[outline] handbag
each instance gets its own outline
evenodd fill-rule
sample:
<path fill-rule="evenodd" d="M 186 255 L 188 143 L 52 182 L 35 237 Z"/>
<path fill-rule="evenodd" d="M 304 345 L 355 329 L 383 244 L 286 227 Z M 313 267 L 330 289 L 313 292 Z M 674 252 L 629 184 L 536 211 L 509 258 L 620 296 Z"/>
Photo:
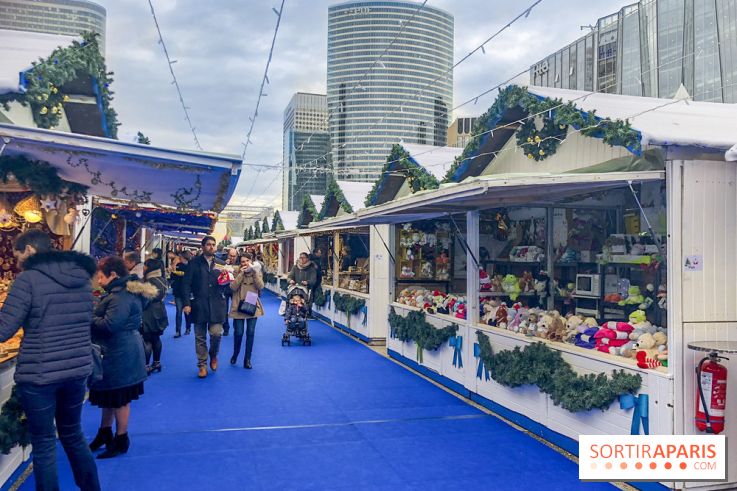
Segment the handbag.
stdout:
<path fill-rule="evenodd" d="M 102 348 L 99 344 L 91 343 L 92 365 L 92 371 L 88 379 L 88 386 L 92 386 L 103 379 L 103 359 Z"/>
<path fill-rule="evenodd" d="M 285 315 L 286 311 L 287 305 L 286 301 L 282 300 L 279 308 L 278 315 L 283 316 Z"/>
<path fill-rule="evenodd" d="M 244 299 L 239 302 L 238 308 L 238 312 L 251 317 L 255 315 L 257 309 L 258 299 L 258 294 L 254 292 L 249 291 Z"/>

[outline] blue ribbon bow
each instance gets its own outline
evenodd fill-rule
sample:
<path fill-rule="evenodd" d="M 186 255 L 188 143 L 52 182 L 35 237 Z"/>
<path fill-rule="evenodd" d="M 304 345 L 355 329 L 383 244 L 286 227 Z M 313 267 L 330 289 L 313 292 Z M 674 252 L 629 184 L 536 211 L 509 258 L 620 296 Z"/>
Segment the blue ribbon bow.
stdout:
<path fill-rule="evenodd" d="M 367 326 L 367 314 L 368 310 L 366 305 L 364 305 L 361 309 L 360 311 L 363 315 L 362 324 L 364 327 Z"/>
<path fill-rule="evenodd" d="M 488 369 L 480 357 L 481 352 L 479 343 L 474 343 L 474 357 L 478 359 L 478 363 L 476 375 L 479 379 L 483 380 L 482 374 L 488 382 L 490 379 L 490 374 Z"/>
<path fill-rule="evenodd" d="M 458 368 L 463 368 L 462 357 L 462 344 L 463 338 L 460 336 L 451 336 L 449 339 L 449 346 L 454 347 L 453 362 L 453 366 L 456 366 Z"/>
<path fill-rule="evenodd" d="M 640 425 L 642 423 L 643 432 L 645 435 L 649 435 L 649 396 L 646 394 L 640 394 L 639 396 L 635 396 L 632 394 L 627 393 L 619 395 L 620 408 L 624 410 L 634 408 L 631 429 L 631 435 L 639 435 Z"/>

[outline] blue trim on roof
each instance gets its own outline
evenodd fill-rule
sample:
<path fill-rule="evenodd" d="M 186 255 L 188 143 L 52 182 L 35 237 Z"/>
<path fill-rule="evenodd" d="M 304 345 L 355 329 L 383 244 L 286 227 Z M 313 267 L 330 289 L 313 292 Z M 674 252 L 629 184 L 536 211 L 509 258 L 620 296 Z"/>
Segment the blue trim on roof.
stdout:
<path fill-rule="evenodd" d="M 473 159 L 478 155 L 480 150 L 488 141 L 491 135 L 488 131 L 496 127 L 503 117 L 505 112 L 512 108 L 506 107 L 494 118 L 486 122 L 484 130 L 488 133 L 481 136 L 478 147 L 475 151 L 464 159 L 456 170 L 452 177 L 452 182 L 459 182 L 461 177 L 465 174 Z M 638 157 L 642 155 L 642 150 L 627 146 L 627 150 Z M 599 130 L 589 137 L 602 139 L 604 135 L 603 130 Z M 536 94 L 528 90 L 528 93 L 540 100 L 548 99 L 548 97 Z M 584 115 L 588 115 L 592 112 L 577 108 L 580 114 Z M 642 135 L 640 131 L 633 128 L 637 133 L 638 137 L 638 141 L 642 142 Z M 597 123 L 605 119 L 595 115 L 593 115 Z M 582 129 L 577 125 L 571 125 L 577 130 Z M 526 110 L 525 107 L 518 106 Z M 555 109 L 550 111 L 554 113 Z"/>

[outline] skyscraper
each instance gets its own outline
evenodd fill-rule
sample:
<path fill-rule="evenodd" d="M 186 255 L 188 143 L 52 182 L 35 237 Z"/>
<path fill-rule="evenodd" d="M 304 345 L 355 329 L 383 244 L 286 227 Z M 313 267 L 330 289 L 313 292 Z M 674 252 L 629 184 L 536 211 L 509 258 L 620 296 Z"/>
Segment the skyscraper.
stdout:
<path fill-rule="evenodd" d="M 530 83 L 535 85 L 653 97 L 672 98 L 682 83 L 694 100 L 731 103 L 737 103 L 737 2 L 733 0 L 641 0 L 599 20 L 592 32 L 532 66 L 530 70 Z"/>
<path fill-rule="evenodd" d="M 377 178 L 392 145 L 399 141 L 442 146 L 446 144 L 449 113 L 452 106 L 454 21 L 452 16 L 443 10 L 407 1 L 354 1 L 330 6 L 328 14 L 328 34 L 327 95 L 330 114 L 329 125 L 335 171 L 340 180 L 372 181 Z"/>
<path fill-rule="evenodd" d="M 298 92 L 292 98 L 284 113 L 283 138 L 283 162 L 284 168 L 282 201 L 284 210 L 296 210 L 301 207 L 304 194 L 325 194 L 327 177 L 331 173 L 330 158 L 330 147 L 327 120 L 327 101 L 325 95 Z"/>
<path fill-rule="evenodd" d="M 76 36 L 86 31 L 100 33 L 100 47 L 104 53 L 105 36 L 106 10 L 101 6 L 87 0 L 0 0 L 0 29 L 5 29 Z"/>

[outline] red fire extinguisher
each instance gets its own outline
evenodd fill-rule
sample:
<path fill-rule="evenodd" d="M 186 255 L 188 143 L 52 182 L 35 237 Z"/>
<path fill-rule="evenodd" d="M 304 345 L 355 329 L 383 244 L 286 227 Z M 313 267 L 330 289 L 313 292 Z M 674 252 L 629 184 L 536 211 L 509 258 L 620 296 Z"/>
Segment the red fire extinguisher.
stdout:
<path fill-rule="evenodd" d="M 695 421 L 698 430 L 714 434 L 718 434 L 724 430 L 725 421 L 727 378 L 727 368 L 719 364 L 719 360 L 728 360 L 728 358 L 720 357 L 714 352 L 702 359 L 697 366 L 696 370 L 697 378 L 697 395 Z"/>

